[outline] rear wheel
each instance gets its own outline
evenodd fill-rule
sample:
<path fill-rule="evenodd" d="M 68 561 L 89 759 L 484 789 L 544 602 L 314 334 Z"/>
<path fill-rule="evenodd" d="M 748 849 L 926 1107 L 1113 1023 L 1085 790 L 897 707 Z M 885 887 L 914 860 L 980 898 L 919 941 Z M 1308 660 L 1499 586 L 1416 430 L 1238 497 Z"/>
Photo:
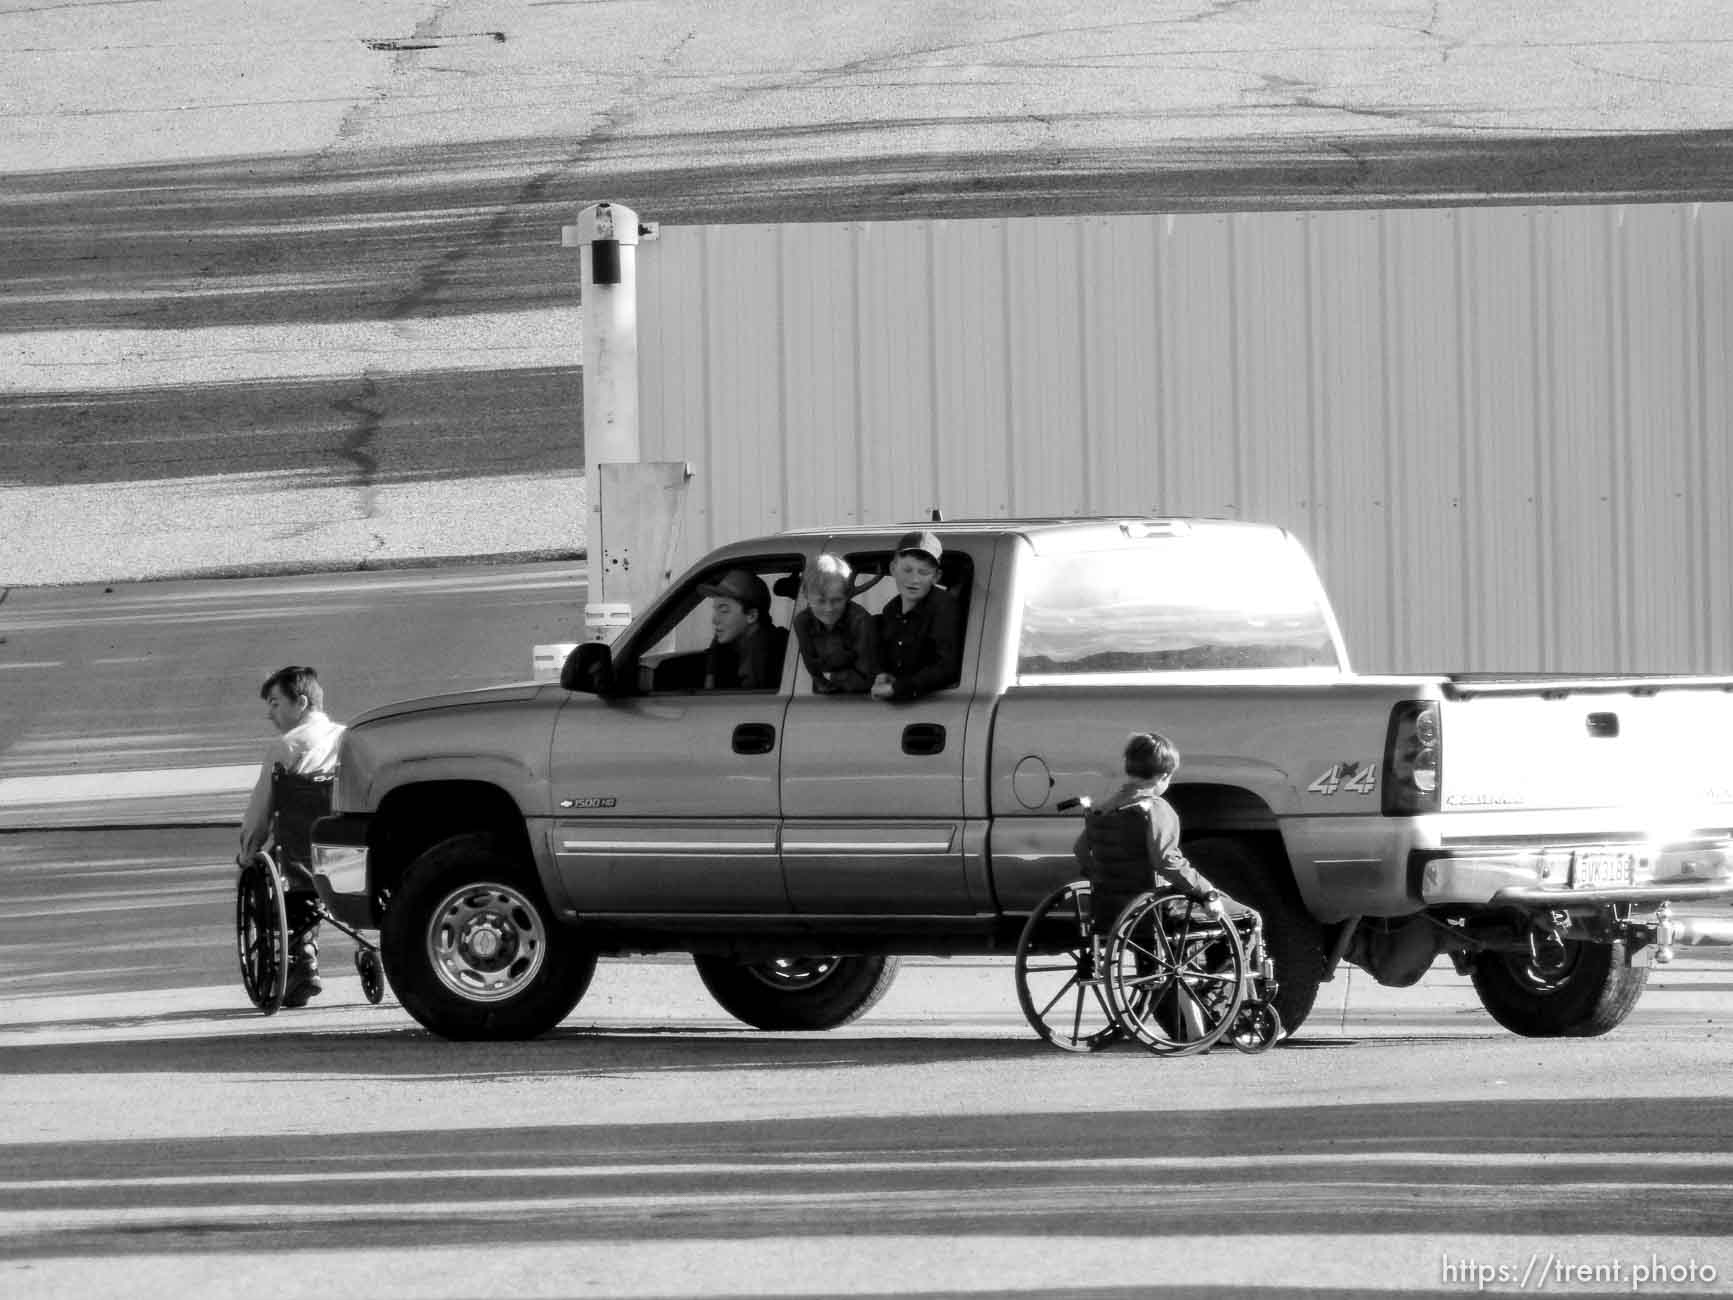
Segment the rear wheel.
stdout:
<path fill-rule="evenodd" d="M 596 953 L 556 926 L 530 870 L 499 850 L 490 836 L 470 835 L 443 841 L 415 860 L 384 916 L 379 945 L 391 987 L 406 1010 L 425 1027 L 446 1038 L 462 1040 L 508 1040 L 532 1038 L 558 1025 L 586 992 L 596 964 Z"/>
<path fill-rule="evenodd" d="M 265 1015 L 271 1015 L 282 1006 L 287 987 L 289 934 L 283 877 L 269 857 L 260 853 L 241 868 L 236 887 L 236 927 L 237 949 L 243 987 L 251 1002 Z"/>
<path fill-rule="evenodd" d="M 1033 910 L 1020 938 L 1015 959 L 1015 981 L 1020 1006 L 1031 1027 L 1044 1040 L 1065 1051 L 1094 1053 L 1122 1038 L 1109 1003 L 1102 974 L 1096 967 L 1095 946 L 1091 931 L 1091 893 L 1088 881 L 1075 881 L 1059 888 Z"/>
<path fill-rule="evenodd" d="M 826 1030 L 846 1024 L 865 1014 L 888 990 L 897 970 L 897 959 L 883 956 L 790 956 L 754 961 L 698 953 L 693 960 L 701 979 L 717 1003 L 742 1022 L 764 1030 Z"/>
<path fill-rule="evenodd" d="M 1624 942 L 1598 943 L 1567 939 L 1558 960 L 1542 963 L 1527 952 L 1482 952 L 1475 957 L 1470 977 L 1483 1005 L 1498 1023 L 1517 1034 L 1530 1037 L 1597 1036 L 1611 1031 L 1633 1011 L 1646 984 L 1649 967 L 1627 965 Z"/>
<path fill-rule="evenodd" d="M 1228 1032 L 1240 1010 L 1245 990 L 1245 950 L 1236 926 L 1183 894 L 1151 892 L 1130 902 L 1115 923 L 1107 949 L 1105 979 L 1112 1012 L 1120 1028 L 1156 1054 L 1178 1056 L 1206 1051 Z"/>
<path fill-rule="evenodd" d="M 1273 861 L 1240 839 L 1212 836 L 1187 843 L 1183 848 L 1192 865 L 1219 889 L 1261 914 L 1266 952 L 1273 962 L 1277 991 L 1271 1001 L 1284 1035 L 1292 1035 L 1310 1014 L 1323 979 L 1326 956 L 1322 926 L 1305 909 L 1283 863 Z"/>

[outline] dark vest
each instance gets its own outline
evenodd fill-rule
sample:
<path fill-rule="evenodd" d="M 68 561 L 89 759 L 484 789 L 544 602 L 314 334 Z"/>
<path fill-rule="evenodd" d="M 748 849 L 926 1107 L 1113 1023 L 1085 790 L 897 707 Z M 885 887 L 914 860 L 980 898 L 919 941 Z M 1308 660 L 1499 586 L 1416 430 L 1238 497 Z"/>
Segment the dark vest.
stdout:
<path fill-rule="evenodd" d="M 1146 805 L 1136 803 L 1120 808 L 1090 812 L 1086 818 L 1085 832 L 1092 865 L 1087 873 L 1093 887 L 1092 913 L 1097 930 L 1105 931 L 1128 901 L 1154 886 L 1154 870 L 1148 854 L 1149 814 Z"/>

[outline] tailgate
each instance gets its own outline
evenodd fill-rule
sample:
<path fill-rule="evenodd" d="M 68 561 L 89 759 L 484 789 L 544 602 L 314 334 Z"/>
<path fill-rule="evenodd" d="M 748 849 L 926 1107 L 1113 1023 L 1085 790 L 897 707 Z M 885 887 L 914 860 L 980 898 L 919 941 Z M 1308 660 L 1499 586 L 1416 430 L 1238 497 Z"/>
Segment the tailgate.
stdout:
<path fill-rule="evenodd" d="M 1452 679 L 1442 709 L 1442 808 L 1446 811 L 1543 809 L 1642 808 L 1648 821 L 1674 821 L 1682 829 L 1729 824 L 1733 811 L 1733 678 L 1631 678 L 1548 680 Z"/>

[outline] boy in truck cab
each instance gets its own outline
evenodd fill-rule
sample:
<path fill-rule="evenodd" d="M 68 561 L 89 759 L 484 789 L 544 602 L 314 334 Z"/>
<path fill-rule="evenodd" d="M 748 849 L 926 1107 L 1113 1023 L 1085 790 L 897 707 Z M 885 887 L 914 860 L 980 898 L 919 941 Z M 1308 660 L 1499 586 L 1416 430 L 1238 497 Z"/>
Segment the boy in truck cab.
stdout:
<path fill-rule="evenodd" d="M 1122 760 L 1127 781 L 1091 809 L 1073 852 L 1092 885 L 1092 917 L 1095 930 L 1105 933 L 1129 901 L 1149 889 L 1173 889 L 1217 907 L 1243 931 L 1256 921 L 1257 913 L 1220 891 L 1190 865 L 1180 848 L 1180 821 L 1163 796 L 1180 764 L 1178 749 L 1160 733 L 1133 733 L 1126 742 Z"/>
<path fill-rule="evenodd" d="M 955 596 L 936 585 L 943 546 L 931 531 L 914 531 L 899 538 L 890 573 L 898 593 L 877 615 L 879 669 L 870 694 L 880 700 L 905 700 L 957 685 L 961 670 L 961 612 Z"/>
<path fill-rule="evenodd" d="M 870 690 L 876 676 L 877 651 L 875 622 L 863 607 L 849 599 L 853 570 L 841 557 L 825 551 L 811 559 L 801 582 L 808 606 L 793 617 L 793 627 L 803 661 L 811 677 L 813 691 L 819 694 L 864 693 Z"/>
<path fill-rule="evenodd" d="M 699 586 L 700 594 L 712 600 L 713 639 L 704 657 L 704 689 L 774 690 L 779 683 L 786 637 L 770 621 L 771 594 L 764 580 L 747 569 L 731 569 L 716 582 Z"/>

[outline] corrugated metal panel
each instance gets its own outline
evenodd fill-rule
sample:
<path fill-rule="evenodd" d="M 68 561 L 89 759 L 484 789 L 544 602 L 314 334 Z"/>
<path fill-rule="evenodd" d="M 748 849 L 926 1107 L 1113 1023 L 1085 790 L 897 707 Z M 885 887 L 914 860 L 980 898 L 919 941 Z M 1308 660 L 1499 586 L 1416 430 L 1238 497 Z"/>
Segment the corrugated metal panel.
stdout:
<path fill-rule="evenodd" d="M 1733 603 L 1729 372 L 1733 372 L 1733 204 L 1025 219 L 664 229 L 639 255 L 644 455 L 693 461 L 697 474 L 684 523 L 683 560 L 722 540 L 791 526 L 946 517 L 1134 510 L 1266 519 L 1294 529 L 1314 551 L 1361 670 L 1733 671 Z"/>

